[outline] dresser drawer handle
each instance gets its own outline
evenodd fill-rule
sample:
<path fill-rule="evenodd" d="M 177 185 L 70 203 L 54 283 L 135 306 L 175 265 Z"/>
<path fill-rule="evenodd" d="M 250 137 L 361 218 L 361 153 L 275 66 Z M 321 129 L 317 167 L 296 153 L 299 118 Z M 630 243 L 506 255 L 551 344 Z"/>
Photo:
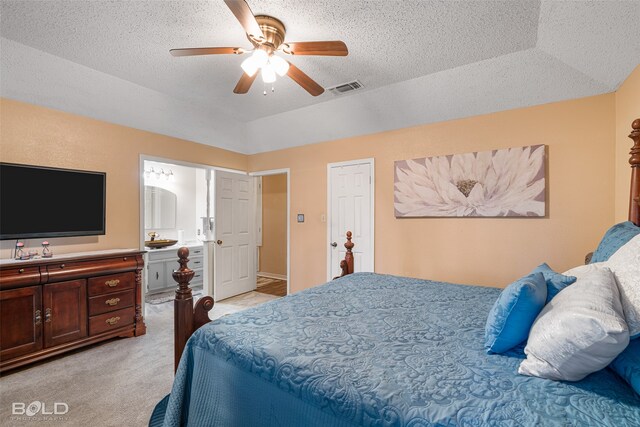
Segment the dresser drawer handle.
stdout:
<path fill-rule="evenodd" d="M 41 310 L 36 310 L 35 315 L 35 325 L 40 325 L 42 320 L 41 315 Z"/>
<path fill-rule="evenodd" d="M 106 300 L 105 303 L 110 306 L 114 306 L 118 304 L 120 300 L 119 298 L 111 298 L 113 299 Z"/>
<path fill-rule="evenodd" d="M 109 287 L 116 287 L 120 282 L 120 280 L 118 279 L 112 279 L 114 280 L 109 280 L 105 281 L 105 285 Z"/>
<path fill-rule="evenodd" d="M 65 264 L 61 264 L 60 267 L 60 269 L 64 269 L 65 268 Z"/>
<path fill-rule="evenodd" d="M 120 319 L 120 317 L 111 317 L 105 321 L 106 323 L 112 326 L 116 324 L 117 324 Z"/>
<path fill-rule="evenodd" d="M 24 268 L 22 268 L 18 270 L 19 275 L 20 274 L 24 273 L 25 269 L 24 271 Z"/>

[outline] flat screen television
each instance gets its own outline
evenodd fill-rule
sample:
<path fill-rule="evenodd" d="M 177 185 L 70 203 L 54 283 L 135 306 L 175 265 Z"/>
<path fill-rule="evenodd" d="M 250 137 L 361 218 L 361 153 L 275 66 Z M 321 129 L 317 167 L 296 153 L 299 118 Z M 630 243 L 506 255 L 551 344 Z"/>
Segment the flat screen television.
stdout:
<path fill-rule="evenodd" d="M 0 163 L 0 240 L 56 237 L 105 235 L 105 218 L 106 174 L 102 172 L 83 171 L 5 163 Z"/>

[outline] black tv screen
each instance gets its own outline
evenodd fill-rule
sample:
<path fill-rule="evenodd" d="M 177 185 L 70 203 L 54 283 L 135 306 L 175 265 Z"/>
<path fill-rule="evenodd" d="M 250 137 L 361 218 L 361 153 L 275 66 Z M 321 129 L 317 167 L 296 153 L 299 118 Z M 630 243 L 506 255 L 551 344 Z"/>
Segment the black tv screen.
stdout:
<path fill-rule="evenodd" d="M 105 235 L 105 215 L 106 173 L 62 169 L 4 163 L 0 163 L 0 240 L 74 236 Z"/>

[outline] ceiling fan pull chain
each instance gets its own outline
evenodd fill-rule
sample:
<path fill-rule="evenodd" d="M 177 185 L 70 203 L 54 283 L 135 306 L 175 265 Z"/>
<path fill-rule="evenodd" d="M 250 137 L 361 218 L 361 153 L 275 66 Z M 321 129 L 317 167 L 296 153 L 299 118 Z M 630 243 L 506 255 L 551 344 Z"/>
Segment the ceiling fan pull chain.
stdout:
<path fill-rule="evenodd" d="M 272 85 L 271 90 L 272 93 L 276 92 L 275 91 L 274 85 Z"/>

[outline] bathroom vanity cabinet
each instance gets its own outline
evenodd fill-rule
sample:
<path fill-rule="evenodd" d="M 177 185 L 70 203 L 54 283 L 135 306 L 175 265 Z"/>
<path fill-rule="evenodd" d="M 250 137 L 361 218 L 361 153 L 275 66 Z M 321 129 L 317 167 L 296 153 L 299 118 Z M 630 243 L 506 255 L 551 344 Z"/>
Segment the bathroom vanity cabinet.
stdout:
<path fill-rule="evenodd" d="M 185 246 L 189 248 L 189 267 L 196 272 L 190 286 L 202 286 L 203 282 L 203 245 L 176 245 L 170 248 L 156 249 L 148 251 L 147 276 L 147 294 L 152 294 L 169 290 L 175 288 L 176 284 L 172 276 L 173 270 L 179 268 L 177 251 L 181 246 Z"/>

